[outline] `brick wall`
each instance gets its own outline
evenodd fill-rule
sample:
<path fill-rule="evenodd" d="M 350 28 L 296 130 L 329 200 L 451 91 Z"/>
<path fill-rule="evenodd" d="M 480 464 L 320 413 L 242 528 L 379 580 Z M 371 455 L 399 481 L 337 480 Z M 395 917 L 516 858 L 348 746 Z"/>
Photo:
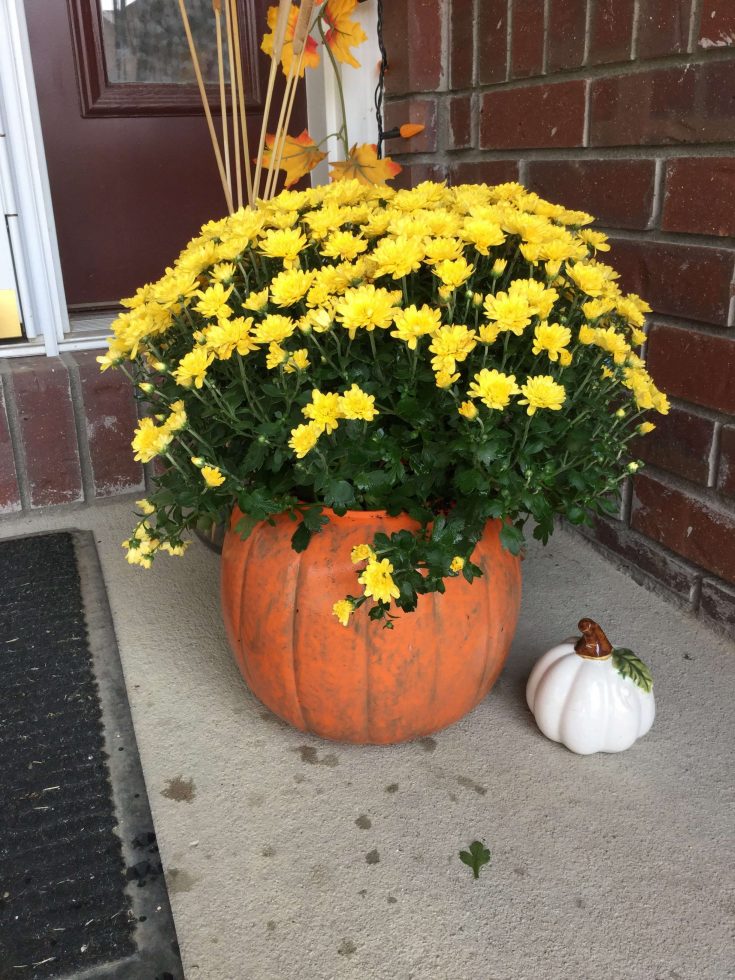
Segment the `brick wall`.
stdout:
<path fill-rule="evenodd" d="M 34 357 L 0 360 L 0 515 L 52 506 L 79 504 L 121 494 L 141 492 L 145 486 L 144 469 L 134 461 L 130 445 L 137 417 L 131 386 L 120 372 L 99 372 L 94 352 L 82 352 L 55 358 Z"/>
<path fill-rule="evenodd" d="M 672 412 L 635 450 L 648 465 L 626 489 L 620 520 L 600 521 L 593 532 L 597 543 L 627 563 L 637 579 L 661 587 L 690 609 L 728 629 L 735 629 L 735 260 L 735 0 L 385 0 L 385 37 L 390 63 L 387 82 L 386 124 L 390 126 L 408 120 L 424 123 L 426 131 L 415 141 L 389 143 L 386 149 L 407 167 L 401 179 L 408 184 L 429 178 L 462 182 L 519 180 L 548 199 L 595 214 L 614 242 L 609 261 L 622 273 L 623 287 L 643 294 L 653 306 L 646 347 L 650 371 L 672 400 Z"/>

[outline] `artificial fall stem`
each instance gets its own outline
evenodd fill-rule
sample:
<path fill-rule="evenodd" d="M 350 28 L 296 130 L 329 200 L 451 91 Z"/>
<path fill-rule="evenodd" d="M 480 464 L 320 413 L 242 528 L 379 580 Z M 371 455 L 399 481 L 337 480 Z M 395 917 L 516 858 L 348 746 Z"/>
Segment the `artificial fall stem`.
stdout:
<path fill-rule="evenodd" d="M 341 131 L 341 140 L 346 160 L 349 156 L 349 143 L 347 127 L 347 116 L 341 75 L 340 71 L 330 47 L 326 40 L 323 25 L 323 12 L 318 21 L 318 26 L 323 45 L 326 50 L 333 69 L 338 92 L 343 123 Z"/>

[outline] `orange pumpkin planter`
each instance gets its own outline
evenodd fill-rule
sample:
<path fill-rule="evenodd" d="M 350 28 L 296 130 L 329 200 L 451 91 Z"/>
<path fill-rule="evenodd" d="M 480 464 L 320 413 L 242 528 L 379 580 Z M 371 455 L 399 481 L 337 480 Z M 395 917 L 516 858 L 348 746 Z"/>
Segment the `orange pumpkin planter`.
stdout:
<path fill-rule="evenodd" d="M 432 733 L 458 720 L 486 696 L 505 663 L 516 625 L 521 595 L 520 560 L 502 548 L 499 538 L 500 521 L 490 522 L 471 559 L 484 571 L 471 585 L 461 577 L 446 580 L 446 593 L 421 596 L 415 613 L 399 613 L 391 631 L 368 619 L 367 605 L 356 611 L 346 628 L 331 614 L 334 601 L 361 590 L 349 555 L 353 546 L 371 540 L 376 533 L 417 527 L 408 517 L 391 518 L 381 512 L 349 512 L 340 518 L 328 511 L 330 520 L 302 553 L 293 552 L 290 541 L 296 524 L 285 514 L 257 525 L 246 542 L 231 528 L 226 534 L 222 557 L 222 602 L 228 637 L 241 673 L 254 694 L 272 711 L 298 729 L 344 742 L 390 744 Z M 236 510 L 231 523 L 233 529 L 242 514 Z"/>

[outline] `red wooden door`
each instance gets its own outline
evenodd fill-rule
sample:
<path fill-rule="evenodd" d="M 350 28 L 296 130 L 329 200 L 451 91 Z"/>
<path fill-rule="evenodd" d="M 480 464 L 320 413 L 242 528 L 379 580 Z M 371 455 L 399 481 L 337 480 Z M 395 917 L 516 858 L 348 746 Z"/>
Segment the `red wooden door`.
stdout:
<path fill-rule="evenodd" d="M 24 0 L 67 301 L 72 311 L 110 307 L 144 283 L 156 279 L 206 220 L 224 215 L 226 208 L 184 36 L 177 0 Z M 251 147 L 257 147 L 268 66 L 259 49 L 269 0 L 238 0 Z M 216 82 L 216 45 L 211 0 L 186 0 L 206 81 Z M 298 132 L 306 125 L 303 93 L 295 110 L 291 132 Z M 219 129 L 217 87 L 211 86 L 210 104 Z"/>

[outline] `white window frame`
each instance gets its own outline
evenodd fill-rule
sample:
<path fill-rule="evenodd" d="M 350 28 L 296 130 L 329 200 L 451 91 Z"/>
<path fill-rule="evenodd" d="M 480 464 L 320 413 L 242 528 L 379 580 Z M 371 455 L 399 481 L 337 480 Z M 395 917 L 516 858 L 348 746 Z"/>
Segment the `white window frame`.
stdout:
<path fill-rule="evenodd" d="M 0 0 L 0 134 L 7 137 L 0 140 L 0 198 L 8 215 L 17 284 L 27 340 L 0 345 L 0 358 L 41 354 L 53 356 L 64 350 L 96 349 L 105 346 L 103 336 L 113 316 L 98 314 L 75 323 L 72 334 L 65 296 L 23 0 Z M 365 0 L 353 13 L 369 38 L 354 51 L 362 67 L 340 66 L 347 112 L 350 144 L 377 142 L 377 126 L 374 95 L 378 80 L 380 53 L 377 36 L 377 0 Z M 322 52 L 319 69 L 306 71 L 308 128 L 317 143 L 339 128 L 341 117 L 338 92 L 330 59 Z M 344 157 L 340 142 L 330 138 L 326 147 L 333 161 Z M 313 185 L 329 181 L 326 160 L 312 174 Z"/>
<path fill-rule="evenodd" d="M 27 340 L 16 344 L 0 345 L 0 357 L 25 356 L 36 353 L 57 354 L 69 326 L 49 184 L 24 10 L 22 0 L 6 0 L 0 3 L 0 127 L 5 137 L 6 151 L 0 158 L 0 179 L 5 207 L 10 208 L 8 220 L 20 302 Z"/>

